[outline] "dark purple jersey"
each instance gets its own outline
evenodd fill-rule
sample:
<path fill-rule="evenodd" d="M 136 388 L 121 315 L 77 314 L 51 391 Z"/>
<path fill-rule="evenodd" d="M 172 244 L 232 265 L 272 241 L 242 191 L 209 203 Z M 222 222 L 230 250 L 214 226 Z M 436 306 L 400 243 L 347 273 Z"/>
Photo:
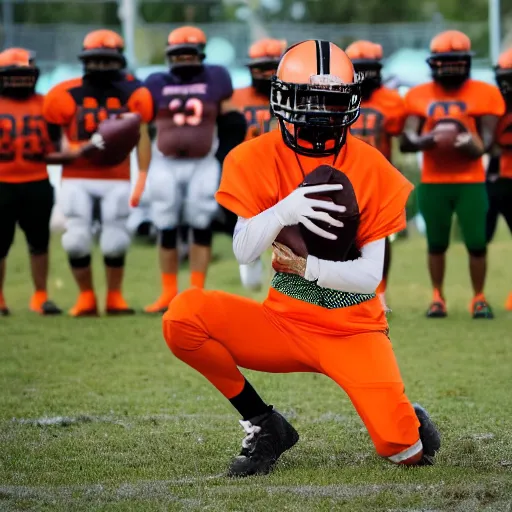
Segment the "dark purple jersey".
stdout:
<path fill-rule="evenodd" d="M 205 156 L 211 151 L 214 140 L 216 124 L 221 102 L 231 97 L 233 93 L 232 81 L 228 72 L 224 67 L 213 65 L 204 65 L 203 70 L 189 81 L 183 81 L 181 77 L 171 72 L 161 72 L 150 75 L 146 80 L 145 85 L 152 94 L 156 109 L 155 125 L 157 130 L 156 141 L 157 147 L 165 156 L 183 158 L 200 158 Z"/>

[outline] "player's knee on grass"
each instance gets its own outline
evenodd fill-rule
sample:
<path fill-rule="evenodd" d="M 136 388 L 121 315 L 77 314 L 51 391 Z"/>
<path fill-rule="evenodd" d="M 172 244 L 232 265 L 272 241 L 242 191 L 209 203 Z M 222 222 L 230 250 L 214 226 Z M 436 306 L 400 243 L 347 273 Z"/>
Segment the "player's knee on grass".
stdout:
<path fill-rule="evenodd" d="M 201 314 L 205 301 L 205 290 L 197 288 L 190 288 L 177 295 L 171 302 L 167 311 L 164 315 L 162 320 L 164 337 L 169 348 L 178 358 L 183 359 L 182 353 L 199 349 L 208 338 L 207 334 L 202 327 Z"/>
<path fill-rule="evenodd" d="M 66 231 L 62 237 L 62 245 L 69 258 L 74 259 L 79 259 L 90 254 L 92 239 L 91 227 L 82 223 L 80 220 L 76 219 L 68 218 Z"/>
<path fill-rule="evenodd" d="M 127 251 L 131 242 L 131 238 L 125 220 L 120 221 L 110 222 L 103 224 L 100 239 L 100 246 L 103 255 L 108 258 L 118 258 L 124 255 Z"/>
<path fill-rule="evenodd" d="M 378 455 L 398 464 L 413 464 L 421 459 L 422 449 L 419 433 L 419 421 L 412 405 L 408 400 L 404 393 L 403 383 L 398 382 L 388 385 L 384 384 L 380 387 L 364 389 L 354 389 L 350 393 L 371 437 Z"/>

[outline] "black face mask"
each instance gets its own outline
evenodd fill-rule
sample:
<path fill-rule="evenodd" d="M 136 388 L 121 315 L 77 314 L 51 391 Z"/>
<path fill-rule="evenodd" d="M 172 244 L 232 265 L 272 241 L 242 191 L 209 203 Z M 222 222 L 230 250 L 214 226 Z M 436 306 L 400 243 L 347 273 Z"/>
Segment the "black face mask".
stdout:
<path fill-rule="evenodd" d="M 362 100 L 369 100 L 374 91 L 380 88 L 381 86 L 381 82 L 374 79 L 367 79 L 362 82 L 361 87 L 361 92 Z"/>
<path fill-rule="evenodd" d="M 266 97 L 270 98 L 271 88 L 271 82 L 269 79 L 255 78 L 253 76 L 252 81 L 252 87 L 260 94 Z"/>
<path fill-rule="evenodd" d="M 464 75 L 458 76 L 450 76 L 434 76 L 434 81 L 440 85 L 444 88 L 449 89 L 457 89 L 461 87 L 469 77 Z"/>
<path fill-rule="evenodd" d="M 27 99 L 35 94 L 35 87 L 2 87 L 0 90 L 0 95 L 7 97 L 20 100 Z"/>
<path fill-rule="evenodd" d="M 123 75 L 122 71 L 118 70 L 86 70 L 84 75 L 83 80 L 92 86 L 97 87 L 104 87 L 114 82 L 119 81 L 123 79 Z"/>
<path fill-rule="evenodd" d="M 171 65 L 170 71 L 174 75 L 178 76 L 183 82 L 187 82 L 192 80 L 201 73 L 204 69 L 204 65 L 199 63 L 197 64 L 189 64 L 183 65 L 175 64 Z"/>

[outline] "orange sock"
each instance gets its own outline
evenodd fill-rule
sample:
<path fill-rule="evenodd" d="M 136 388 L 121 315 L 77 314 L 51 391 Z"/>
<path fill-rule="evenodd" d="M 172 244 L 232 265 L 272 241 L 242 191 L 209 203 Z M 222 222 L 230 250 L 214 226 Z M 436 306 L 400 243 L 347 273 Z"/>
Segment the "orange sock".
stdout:
<path fill-rule="evenodd" d="M 433 292 L 433 301 L 436 302 L 440 302 L 444 303 L 445 301 L 443 295 L 441 291 L 437 289 L 434 289 Z"/>
<path fill-rule="evenodd" d="M 480 294 L 476 294 L 473 299 L 472 302 L 473 303 L 481 301 L 486 301 L 484 293 L 478 293 Z"/>
<path fill-rule="evenodd" d="M 162 295 L 166 297 L 174 298 L 177 294 L 178 290 L 177 279 L 177 274 L 169 273 L 162 273 L 161 279 L 162 285 Z"/>
<path fill-rule="evenodd" d="M 376 290 L 376 293 L 379 294 L 385 293 L 386 291 L 387 282 L 385 278 L 383 278 L 379 284 Z"/>
<path fill-rule="evenodd" d="M 106 305 L 107 309 L 115 309 L 119 310 L 130 309 L 124 298 L 120 290 L 109 290 L 107 293 Z"/>
<path fill-rule="evenodd" d="M 4 296 L 2 292 L 0 292 L 0 309 L 5 308 L 6 306 L 5 300 Z"/>
<path fill-rule="evenodd" d="M 205 282 L 206 276 L 204 273 L 196 271 L 192 271 L 190 277 L 190 283 L 192 287 L 204 289 Z"/>

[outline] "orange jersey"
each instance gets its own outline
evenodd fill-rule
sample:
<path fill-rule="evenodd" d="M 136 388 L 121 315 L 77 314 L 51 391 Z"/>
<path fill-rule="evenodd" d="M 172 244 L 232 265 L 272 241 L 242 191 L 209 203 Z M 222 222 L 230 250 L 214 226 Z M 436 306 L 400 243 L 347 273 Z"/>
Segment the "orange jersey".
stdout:
<path fill-rule="evenodd" d="M 154 114 L 153 102 L 150 92 L 132 77 L 128 76 L 123 81 L 117 82 L 111 89 L 103 90 L 85 85 L 81 78 L 66 81 L 52 88 L 45 98 L 43 113 L 46 119 L 50 123 L 62 126 L 65 134 L 72 146 L 85 144 L 97 129 L 99 123 L 110 116 L 128 112 L 138 113 L 144 123 L 151 121 Z M 81 158 L 63 166 L 62 178 L 103 179 L 130 179 L 130 157 L 117 166 L 96 168 L 89 163 L 87 159 Z"/>
<path fill-rule="evenodd" d="M 364 100 L 361 104 L 361 114 L 350 130 L 352 134 L 380 150 L 388 160 L 391 160 L 391 140 L 393 136 L 397 136 L 401 134 L 403 130 L 406 116 L 404 101 L 397 91 L 381 87 L 374 91 L 368 100 Z"/>
<path fill-rule="evenodd" d="M 236 107 L 243 111 L 247 124 L 247 132 L 245 140 L 250 140 L 257 136 L 271 131 L 271 117 L 269 103 L 269 97 L 258 93 L 252 86 L 241 89 L 236 89 L 233 94 L 231 101 Z"/>
<path fill-rule="evenodd" d="M 406 111 L 408 115 L 421 117 L 424 121 L 422 134 L 430 133 L 436 122 L 444 118 L 455 118 L 461 121 L 471 133 L 477 133 L 477 118 L 487 115 L 503 116 L 505 109 L 505 104 L 498 88 L 492 85 L 479 81 L 468 79 L 459 89 L 452 91 L 444 89 L 434 82 L 424 84 L 411 88 L 405 98 Z M 470 159 L 463 156 L 457 159 L 449 158 L 441 159 L 424 150 L 423 156 L 422 183 L 476 183 L 485 181 L 485 172 L 482 159 Z"/>
<path fill-rule="evenodd" d="M 309 174 L 313 169 L 322 164 L 331 165 L 345 173 L 353 185 L 360 211 L 360 222 L 355 243 L 359 249 L 366 244 L 384 238 L 405 228 L 406 224 L 405 206 L 409 195 L 413 188 L 412 184 L 399 173 L 378 150 L 348 134 L 346 142 L 335 161 L 333 156 L 321 158 L 310 158 L 298 155 L 285 145 L 279 131 L 275 130 L 240 145 L 229 153 L 224 163 L 222 179 L 216 198 L 221 205 L 241 217 L 250 218 L 271 207 L 288 195 L 303 181 L 301 166 L 305 174 Z M 384 331 L 387 327 L 387 321 L 379 299 L 375 297 L 359 305 L 336 309 L 327 309 L 292 298 L 271 288 L 264 304 L 298 324 L 314 324 L 319 332 L 334 332 L 347 335 L 368 331 Z"/>
<path fill-rule="evenodd" d="M 496 137 L 496 142 L 500 147 L 501 151 L 500 162 L 500 177 L 508 178 L 512 178 L 512 112 L 507 112 L 500 120 L 497 128 Z"/>
<path fill-rule="evenodd" d="M 35 94 L 29 98 L 22 100 L 0 96 L 0 182 L 18 183 L 43 180 L 48 178 L 45 156 L 54 150 L 48 133 L 47 124 L 43 117 L 43 96 Z"/>

